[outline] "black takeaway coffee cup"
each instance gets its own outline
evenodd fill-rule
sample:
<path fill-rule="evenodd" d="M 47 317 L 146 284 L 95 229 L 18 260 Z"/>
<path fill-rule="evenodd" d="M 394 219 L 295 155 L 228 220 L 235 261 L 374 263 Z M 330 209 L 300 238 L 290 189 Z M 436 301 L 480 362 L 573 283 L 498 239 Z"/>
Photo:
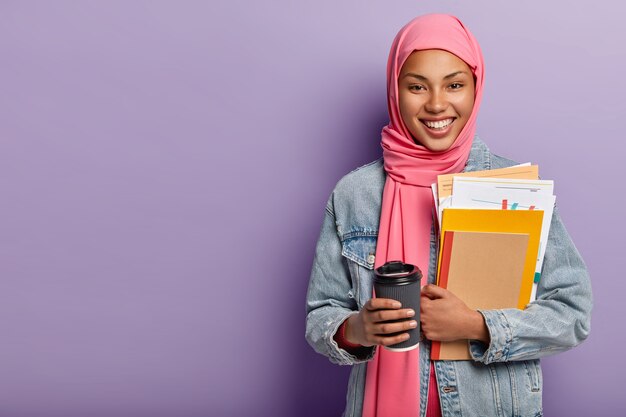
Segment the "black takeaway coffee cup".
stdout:
<path fill-rule="evenodd" d="M 386 346 L 387 350 L 399 352 L 411 350 L 419 346 L 420 332 L 420 317 L 419 319 L 421 287 L 420 283 L 422 274 L 418 267 L 398 261 L 392 261 L 386 263 L 375 270 L 374 289 L 377 298 L 387 298 L 397 300 L 402 304 L 402 308 L 410 308 L 414 310 L 416 315 L 408 320 L 417 320 L 417 328 L 407 330 L 397 334 L 408 332 L 410 336 L 408 340 L 390 346 Z M 390 322 L 399 322 L 407 320 L 405 318 L 401 320 L 395 320 Z"/>

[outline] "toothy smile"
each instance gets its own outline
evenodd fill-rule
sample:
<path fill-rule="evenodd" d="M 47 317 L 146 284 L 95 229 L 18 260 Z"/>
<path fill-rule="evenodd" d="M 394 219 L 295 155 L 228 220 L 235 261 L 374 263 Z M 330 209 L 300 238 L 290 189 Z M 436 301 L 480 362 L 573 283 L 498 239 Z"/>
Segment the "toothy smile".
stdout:
<path fill-rule="evenodd" d="M 425 120 L 421 119 L 420 121 L 429 128 L 438 130 L 443 129 L 449 126 L 454 120 L 454 118 L 450 118 L 446 119 L 434 121 Z"/>

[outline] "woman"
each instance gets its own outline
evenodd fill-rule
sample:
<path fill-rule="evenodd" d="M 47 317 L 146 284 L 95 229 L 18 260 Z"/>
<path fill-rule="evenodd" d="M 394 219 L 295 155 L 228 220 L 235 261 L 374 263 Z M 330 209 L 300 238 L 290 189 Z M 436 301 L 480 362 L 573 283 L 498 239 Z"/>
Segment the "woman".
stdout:
<path fill-rule="evenodd" d="M 502 168 L 516 163 L 490 153 L 485 144 L 475 136 L 475 123 L 483 88 L 483 59 L 478 43 L 460 21 L 452 16 L 436 14 L 416 18 L 400 30 L 392 45 L 387 68 L 389 123 L 382 131 L 383 158 L 355 170 L 340 180 L 329 198 L 314 261 L 307 297 L 307 339 L 314 349 L 338 364 L 353 365 L 347 395 L 346 416 L 542 416 L 542 377 L 538 358 L 566 350 L 580 344 L 588 336 L 592 303 L 590 283 L 586 269 L 555 208 L 536 300 L 523 310 L 513 309 L 473 311 L 452 293 L 434 285 L 437 241 L 433 225 L 433 203 L 430 186 L 439 174 Z M 409 337 L 404 331 L 416 326 L 415 313 L 388 299 L 372 299 L 373 269 L 391 260 L 403 260 L 427 272 L 428 285 L 422 288 L 421 327 L 425 338 L 418 349 L 400 354 L 376 347 L 397 343 Z M 429 361 L 431 341 L 448 341 L 468 338 L 472 361 Z M 403 319 L 395 324 L 381 322 Z"/>

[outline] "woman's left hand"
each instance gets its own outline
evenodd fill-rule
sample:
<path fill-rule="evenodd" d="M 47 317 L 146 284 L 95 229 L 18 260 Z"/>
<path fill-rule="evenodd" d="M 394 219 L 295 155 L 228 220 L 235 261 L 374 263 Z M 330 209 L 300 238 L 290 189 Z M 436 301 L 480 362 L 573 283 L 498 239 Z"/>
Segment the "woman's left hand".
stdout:
<path fill-rule="evenodd" d="M 451 292 L 445 289 L 432 284 L 428 284 L 422 288 L 420 315 L 421 329 L 427 339 L 438 341 L 452 341 L 462 339 L 468 339 L 479 340 L 489 345 L 490 336 L 482 314 L 476 310 L 472 310 L 460 299 Z"/>

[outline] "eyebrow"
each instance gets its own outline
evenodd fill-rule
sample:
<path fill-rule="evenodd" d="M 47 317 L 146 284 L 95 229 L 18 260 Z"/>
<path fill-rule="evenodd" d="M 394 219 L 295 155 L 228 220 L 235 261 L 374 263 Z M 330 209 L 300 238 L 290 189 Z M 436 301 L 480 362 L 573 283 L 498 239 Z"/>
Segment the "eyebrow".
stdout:
<path fill-rule="evenodd" d="M 444 80 L 449 79 L 462 74 L 468 75 L 467 71 L 457 71 L 455 72 L 447 75 L 443 77 Z M 427 81 L 429 80 L 425 77 L 421 75 L 413 73 L 408 73 L 403 77 L 407 77 L 409 76 L 423 81 Z"/>

